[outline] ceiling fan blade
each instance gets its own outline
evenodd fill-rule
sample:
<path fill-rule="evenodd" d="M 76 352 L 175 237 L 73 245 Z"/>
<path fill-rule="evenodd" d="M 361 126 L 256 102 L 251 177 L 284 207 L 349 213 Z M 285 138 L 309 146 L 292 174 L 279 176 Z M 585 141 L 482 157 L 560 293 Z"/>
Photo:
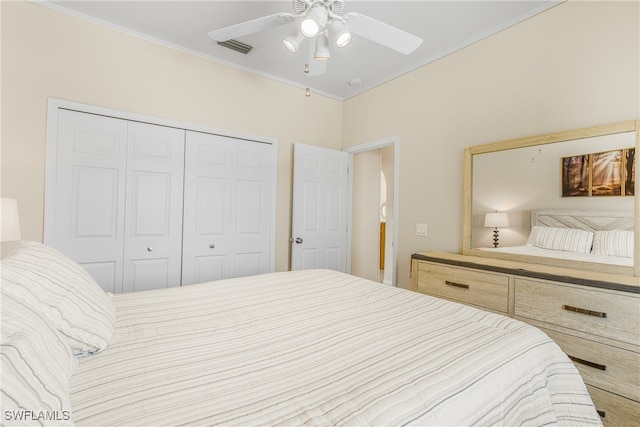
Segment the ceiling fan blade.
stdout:
<path fill-rule="evenodd" d="M 343 16 L 347 23 L 347 28 L 353 33 L 369 39 L 377 43 L 405 54 L 410 54 L 420 46 L 423 40 L 416 36 L 392 26 L 356 12 L 351 12 Z"/>
<path fill-rule="evenodd" d="M 207 36 L 216 41 L 224 41 L 250 34 L 252 34 L 266 29 L 286 24 L 292 22 L 296 17 L 295 15 L 287 13 L 277 13 L 252 20 L 236 24 L 216 30 L 210 31 Z"/>

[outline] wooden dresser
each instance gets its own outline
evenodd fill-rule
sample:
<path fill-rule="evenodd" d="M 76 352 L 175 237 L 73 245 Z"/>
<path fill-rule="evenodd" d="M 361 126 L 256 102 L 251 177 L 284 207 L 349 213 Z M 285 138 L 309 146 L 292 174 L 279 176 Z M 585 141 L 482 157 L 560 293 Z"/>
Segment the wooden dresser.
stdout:
<path fill-rule="evenodd" d="M 436 252 L 426 252 L 412 255 L 411 290 L 463 303 L 509 316 L 539 327 L 555 340 L 576 365 L 584 380 L 605 426 L 640 426 L 640 278 L 630 276 L 623 276 L 479 257 Z"/>

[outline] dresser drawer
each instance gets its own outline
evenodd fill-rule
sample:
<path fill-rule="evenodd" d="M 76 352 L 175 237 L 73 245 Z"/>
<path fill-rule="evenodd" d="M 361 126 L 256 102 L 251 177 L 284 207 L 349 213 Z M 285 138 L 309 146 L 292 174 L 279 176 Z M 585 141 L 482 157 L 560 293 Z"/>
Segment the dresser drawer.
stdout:
<path fill-rule="evenodd" d="M 638 311 L 640 304 L 640 298 L 633 294 L 624 294 L 600 289 L 565 285 L 558 283 L 525 279 L 516 277 L 515 282 L 515 303 L 514 314 L 518 317 L 540 321 L 599 336 L 636 345 L 640 342 L 640 323 L 638 319 Z"/>
<path fill-rule="evenodd" d="M 424 262 L 419 262 L 418 267 L 417 289 L 419 292 L 489 309 L 504 313 L 508 312 L 509 277 L 505 275 L 490 273 L 471 269 L 459 268 Z"/>
<path fill-rule="evenodd" d="M 640 403 L 629 399 L 624 398 L 594 387 L 587 385 L 588 391 L 605 427 L 632 427 L 637 426 L 640 418 Z"/>
<path fill-rule="evenodd" d="M 585 383 L 635 400 L 640 402 L 640 354 L 627 350 L 553 331 L 543 329 L 562 349 L 574 362 L 580 373 Z"/>

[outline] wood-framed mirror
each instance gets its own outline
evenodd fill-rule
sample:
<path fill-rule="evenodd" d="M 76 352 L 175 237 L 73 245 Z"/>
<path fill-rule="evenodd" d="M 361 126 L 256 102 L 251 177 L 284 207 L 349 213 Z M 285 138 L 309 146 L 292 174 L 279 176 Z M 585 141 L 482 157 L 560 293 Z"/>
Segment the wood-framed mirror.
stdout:
<path fill-rule="evenodd" d="M 640 181 L 635 170 L 640 161 L 640 119 L 624 122 L 521 138 L 469 147 L 464 150 L 463 227 L 463 254 L 528 262 L 615 274 L 640 276 L 640 198 L 636 192 Z M 598 230 L 626 229 L 625 237 L 630 238 L 634 249 L 630 259 L 591 262 L 581 259 L 559 259 L 519 253 L 508 253 L 511 247 L 525 246 L 533 226 L 549 212 L 552 222 L 543 225 Z M 509 226 L 499 230 L 499 249 L 494 247 L 493 234 L 494 228 L 485 227 L 485 214 L 495 211 L 508 213 Z M 564 216 L 556 215 L 560 210 L 577 217 L 566 221 Z M 572 222 L 581 223 L 577 225 L 566 225 Z M 590 215 L 595 212 L 595 221 Z"/>

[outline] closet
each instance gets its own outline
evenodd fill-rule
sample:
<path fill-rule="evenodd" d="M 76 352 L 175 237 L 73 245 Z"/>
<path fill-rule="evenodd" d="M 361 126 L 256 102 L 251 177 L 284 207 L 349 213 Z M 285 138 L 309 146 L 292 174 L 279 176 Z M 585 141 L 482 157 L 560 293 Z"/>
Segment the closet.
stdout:
<path fill-rule="evenodd" d="M 83 266 L 106 291 L 116 293 L 155 289 L 274 271 L 275 178 L 276 160 L 274 144 L 221 135 L 182 126 L 165 125 L 61 108 L 49 108 L 56 113 L 49 120 L 45 201 L 45 244 L 56 248 Z"/>

